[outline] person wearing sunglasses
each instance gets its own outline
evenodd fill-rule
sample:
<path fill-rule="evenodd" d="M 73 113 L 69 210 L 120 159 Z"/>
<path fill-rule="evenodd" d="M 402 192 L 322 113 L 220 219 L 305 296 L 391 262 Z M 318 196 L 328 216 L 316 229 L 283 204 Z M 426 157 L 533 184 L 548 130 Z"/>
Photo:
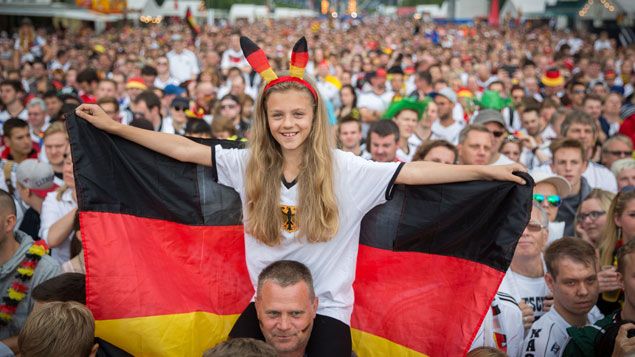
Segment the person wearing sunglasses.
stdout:
<path fill-rule="evenodd" d="M 504 165 L 514 163 L 510 158 L 498 151 L 499 150 L 507 134 L 505 127 L 505 122 L 502 114 L 498 111 L 490 109 L 485 109 L 479 111 L 473 121 L 473 124 L 479 124 L 484 126 L 492 135 L 492 140 L 490 164 L 493 165 Z"/>
<path fill-rule="evenodd" d="M 633 143 L 629 137 L 621 134 L 618 134 L 608 139 L 603 143 L 602 148 L 601 162 L 606 168 L 611 168 L 614 162 L 620 159 L 631 158 L 633 153 Z"/>
<path fill-rule="evenodd" d="M 562 237 L 566 223 L 557 220 L 558 209 L 561 206 L 563 197 L 567 197 L 571 191 L 571 187 L 568 181 L 564 178 L 558 175 L 541 172 L 535 172 L 531 174 L 535 184 L 533 192 L 533 198 L 534 202 L 540 205 L 547 212 L 549 223 L 549 229 L 548 244 Z"/>
<path fill-rule="evenodd" d="M 523 315 L 523 324 L 526 331 L 530 328 L 533 322 L 548 311 L 552 303 L 551 294 L 545 282 L 545 266 L 543 258 L 543 253 L 547 243 L 549 224 L 547 212 L 538 203 L 533 202 L 531 217 L 518 242 L 510 266 L 503 279 L 498 291 L 512 297 L 518 303 Z"/>
<path fill-rule="evenodd" d="M 162 128 L 162 132 L 181 135 L 185 135 L 185 129 L 187 122 L 187 118 L 185 112 L 189 108 L 190 104 L 188 99 L 183 97 L 177 97 L 172 100 L 169 111 L 169 116 L 164 119 Z"/>

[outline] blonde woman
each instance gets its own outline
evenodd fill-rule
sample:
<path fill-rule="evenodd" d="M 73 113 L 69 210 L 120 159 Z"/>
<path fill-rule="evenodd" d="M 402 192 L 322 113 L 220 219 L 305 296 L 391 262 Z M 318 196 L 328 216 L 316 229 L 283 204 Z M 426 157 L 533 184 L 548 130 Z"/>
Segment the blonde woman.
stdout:
<path fill-rule="evenodd" d="M 620 308 L 620 303 L 623 299 L 623 295 L 621 292 L 621 286 L 618 281 L 618 273 L 616 272 L 617 260 L 616 258 L 618 249 L 624 244 L 635 238 L 635 190 L 626 190 L 618 193 L 613 200 L 609 209 L 607 216 L 607 221 L 602 240 L 600 244 L 600 262 L 601 270 L 598 274 L 598 278 L 601 294 L 597 305 L 604 314 L 612 313 L 615 309 Z"/>
<path fill-rule="evenodd" d="M 599 189 L 593 189 L 585 199 L 581 203 L 576 214 L 575 225 L 576 235 L 586 241 L 592 244 L 597 250 L 600 246 L 607 221 L 607 214 L 615 194 L 610 192 Z"/>
<path fill-rule="evenodd" d="M 312 79 L 284 73 L 273 77 L 263 52 L 247 38 L 240 41 L 246 57 L 259 62 L 251 64 L 258 69 L 265 80 L 257 98 L 251 138 L 247 149 L 224 149 L 218 146 L 212 149 L 182 137 L 143 130 L 113 122 L 97 105 L 83 104 L 76 111 L 77 115 L 104 131 L 114 134 L 181 161 L 216 167 L 220 183 L 233 187 L 242 198 L 245 233 L 246 261 L 252 283 L 256 287 L 258 274 L 270 263 L 283 259 L 300 261 L 309 267 L 315 279 L 315 292 L 319 299 L 317 315 L 305 352 L 310 356 L 351 356 L 350 318 L 353 306 L 353 287 L 361 219 L 371 209 L 387 200 L 394 183 L 417 185 L 456 182 L 481 179 L 514 181 L 520 184 L 526 183 L 512 172 L 525 170 L 521 165 L 495 166 L 454 166 L 431 162 L 399 163 L 375 163 L 335 149 L 325 105 Z M 230 337 L 255 337 L 263 340 L 254 306 L 252 302 L 243 313 L 230 333 Z M 286 337 L 270 341 L 275 347 L 295 348 L 307 332 L 304 326 L 290 326 Z M 306 50 L 306 42 L 303 38 L 293 49 Z"/>

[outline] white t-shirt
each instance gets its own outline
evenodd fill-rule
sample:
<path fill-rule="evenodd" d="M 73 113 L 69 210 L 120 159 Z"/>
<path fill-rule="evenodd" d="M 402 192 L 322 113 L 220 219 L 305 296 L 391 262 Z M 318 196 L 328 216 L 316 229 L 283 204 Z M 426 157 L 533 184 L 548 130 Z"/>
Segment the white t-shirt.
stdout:
<path fill-rule="evenodd" d="M 77 204 L 73 199 L 72 194 L 73 190 L 67 189 L 62 195 L 61 200 L 57 200 L 57 191 L 49 192 L 43 202 L 40 218 L 41 220 L 39 235 L 47 244 L 50 244 L 48 240 L 48 234 L 52 225 L 65 215 L 75 208 L 77 208 Z M 56 247 L 51 249 L 51 255 L 55 260 L 61 264 L 69 260 L 70 260 L 70 248 L 71 242 L 74 232 L 72 231 L 66 239 L 61 244 Z"/>
<path fill-rule="evenodd" d="M 470 350 L 483 346 L 493 347 L 506 352 L 509 357 L 520 357 L 524 335 L 524 331 L 522 317 L 522 312 L 513 297 L 498 291 L 483 321 L 471 346 Z"/>
<path fill-rule="evenodd" d="M 527 336 L 524 341 L 522 351 L 526 356 L 555 357 L 560 356 L 568 342 L 569 336 L 566 329 L 572 326 L 556 311 L 555 306 L 540 319 L 532 324 Z M 592 324 L 603 317 L 597 310 L 595 306 L 588 315 L 588 325 Z"/>
<path fill-rule="evenodd" d="M 186 49 L 185 49 L 180 53 L 175 52 L 174 50 L 167 53 L 166 57 L 168 58 L 170 75 L 180 83 L 191 79 L 200 73 L 198 61 L 194 53 Z"/>
<path fill-rule="evenodd" d="M 380 95 L 379 95 L 371 91 L 363 93 L 359 96 L 357 104 L 358 108 L 368 108 L 366 109 L 377 111 L 381 113 L 385 112 L 390 104 L 393 96 L 393 92 L 387 91 Z"/>
<path fill-rule="evenodd" d="M 166 81 L 161 80 L 157 75 L 153 84 L 154 86 L 155 87 L 163 90 L 166 86 L 171 84 L 177 86 L 181 83 L 180 82 L 174 78 L 173 79 L 170 75 Z"/>
<path fill-rule="evenodd" d="M 319 299 L 318 313 L 350 324 L 354 298 L 352 283 L 354 282 L 361 220 L 366 213 L 374 207 L 386 201 L 387 190 L 391 188 L 400 163 L 379 163 L 365 160 L 350 153 L 334 149 L 334 188 L 339 210 L 339 228 L 336 234 L 330 241 L 323 243 L 308 243 L 298 236 L 298 229 L 294 219 L 297 201 L 297 183 L 289 188 L 280 182 L 280 214 L 290 217 L 281 230 L 283 241 L 280 245 L 273 247 L 267 246 L 245 232 L 245 245 L 246 263 L 254 289 L 256 289 L 258 274 L 269 264 L 282 259 L 295 260 L 303 263 L 311 270 L 314 282 L 314 288 Z M 244 177 L 249 155 L 248 149 L 226 149 L 216 146 L 214 162 L 217 168 L 219 183 L 232 187 L 238 192 L 242 200 L 244 219 L 248 219 L 245 207 L 246 202 Z"/>
<path fill-rule="evenodd" d="M 3 127 L 2 129 L 4 122 L 5 122 L 12 117 L 8 111 L 6 110 L 5 110 L 0 112 L 0 135 L 3 135 Z M 26 121 L 28 120 L 28 112 L 26 108 L 24 108 L 16 117 Z"/>
<path fill-rule="evenodd" d="M 532 308 L 536 319 L 540 317 L 544 314 L 544 301 L 546 297 L 552 295 L 546 284 L 544 277 L 532 278 L 524 276 L 514 272 L 510 269 L 508 269 L 499 288 L 499 292 L 505 293 L 513 297 L 515 301 L 519 302 L 523 301 Z"/>
<path fill-rule="evenodd" d="M 407 153 L 402 150 L 400 146 L 396 152 L 396 156 L 399 161 L 404 162 L 408 162 L 412 161 L 412 159 L 419 145 L 420 144 L 416 144 L 416 140 L 421 141 L 413 133 L 408 140 L 408 148 L 409 152 Z M 411 141 L 412 136 L 413 137 L 417 138 L 416 139 Z"/>
<path fill-rule="evenodd" d="M 589 162 L 585 171 L 582 176 L 584 177 L 591 188 L 597 188 L 614 193 L 617 193 L 617 184 L 615 176 L 613 175 L 611 171 L 602 165 L 593 162 Z M 534 172 L 545 172 L 553 175 L 553 172 L 550 165 L 544 164 L 531 171 Z"/>
<path fill-rule="evenodd" d="M 442 126 L 439 119 L 432 123 L 431 129 L 432 133 L 430 139 L 433 140 L 439 139 L 443 139 L 453 144 L 453 145 L 457 145 L 459 140 L 459 135 L 464 126 L 465 125 L 463 121 L 456 121 L 451 125 L 447 127 Z"/>
<path fill-rule="evenodd" d="M 233 50 L 232 48 L 228 48 L 225 52 L 224 50 L 221 60 L 220 69 L 229 69 L 233 67 L 242 68 L 249 66 L 249 64 L 244 56 L 242 50 L 238 51 Z"/>
<path fill-rule="evenodd" d="M 565 222 L 549 222 L 548 227 L 548 241 L 547 245 L 548 245 L 559 239 L 563 237 L 564 235 Z"/>
<path fill-rule="evenodd" d="M 499 155 L 498 159 L 493 163 L 489 165 L 495 166 L 506 165 L 510 164 L 514 164 L 515 162 L 505 155 L 501 153 L 499 153 Z"/>

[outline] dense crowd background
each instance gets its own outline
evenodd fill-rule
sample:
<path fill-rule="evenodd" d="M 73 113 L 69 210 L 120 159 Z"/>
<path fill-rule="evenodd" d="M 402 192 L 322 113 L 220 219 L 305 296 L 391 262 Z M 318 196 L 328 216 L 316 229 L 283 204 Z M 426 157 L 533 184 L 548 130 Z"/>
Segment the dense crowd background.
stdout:
<path fill-rule="evenodd" d="M 248 36 L 264 49 L 275 72 L 288 70 L 291 48 L 298 38 L 305 35 L 311 50 L 307 73 L 316 79 L 319 92 L 326 101 L 334 138 L 341 149 L 377 161 L 431 160 L 453 164 L 502 164 L 518 162 L 528 167 L 535 181 L 533 217 L 522 236 L 511 267 L 473 345 L 493 346 L 511 355 L 557 355 L 565 350 L 570 328 L 601 322 L 618 323 L 635 317 L 615 315 L 614 310 L 630 304 L 623 276 L 629 261 L 618 250 L 635 236 L 635 162 L 632 155 L 635 136 L 635 47 L 622 47 L 606 33 L 565 30 L 514 22 L 507 27 L 426 24 L 415 20 L 377 17 L 336 22 L 307 19 L 268 21 L 220 27 L 205 25 L 197 35 L 183 24 L 138 27 L 120 26 L 98 33 L 87 27 L 73 33 L 34 26 L 25 18 L 17 30 L 0 35 L 0 122 L 3 138 L 0 188 L 11 194 L 16 205 L 15 228 L 21 231 L 9 237 L 23 244 L 42 239 L 53 249 L 47 277 L 63 272 L 84 273 L 72 162 L 64 124 L 66 115 L 81 103 L 98 103 L 115 121 L 177 135 L 248 141 L 261 80 L 241 54 L 240 35 Z M 579 277 L 559 285 L 559 277 L 578 274 L 582 268 L 557 269 L 559 255 L 573 254 L 573 263 L 587 262 L 584 253 L 572 254 L 580 240 L 592 247 L 592 277 L 584 277 L 578 290 L 570 292 Z M 10 324 L 0 329 L 5 345 L 17 352 L 16 337 L 32 305 L 29 291 L 27 307 L 18 309 Z M 565 236 L 577 239 L 566 241 L 551 261 L 543 255 L 548 246 Z M 14 272 L 1 270 L 2 295 L 14 280 Z M 7 261 L 21 250 L 4 252 Z M 618 347 L 627 352 L 630 345 L 619 343 Z M 617 342 L 630 338 L 616 333 Z M 560 336 L 545 332 L 559 329 Z M 504 344 L 494 336 L 505 336 Z M 6 219 L 9 209 L 0 210 Z"/>

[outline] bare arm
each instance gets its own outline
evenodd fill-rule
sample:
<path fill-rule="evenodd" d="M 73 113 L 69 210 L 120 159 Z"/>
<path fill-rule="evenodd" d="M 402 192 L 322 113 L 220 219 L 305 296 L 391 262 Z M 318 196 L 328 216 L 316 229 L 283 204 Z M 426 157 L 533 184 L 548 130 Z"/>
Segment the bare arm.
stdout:
<path fill-rule="evenodd" d="M 476 180 L 489 180 L 510 181 L 524 185 L 525 181 L 520 177 L 512 174 L 518 171 L 526 172 L 526 168 L 519 164 L 497 166 L 473 165 L 450 165 L 426 161 L 407 162 L 403 167 L 396 179 L 395 183 L 400 184 L 417 185 L 438 184 L 469 181 Z"/>
<path fill-rule="evenodd" d="M 57 247 L 67 239 L 73 229 L 73 225 L 77 209 L 73 209 L 62 217 L 60 219 L 50 226 L 46 240 L 47 244 L 52 248 Z"/>
<path fill-rule="evenodd" d="M 181 136 L 172 134 L 157 132 L 138 128 L 121 124 L 114 121 L 97 105 L 92 104 L 83 104 L 76 109 L 76 114 L 100 129 L 136 143 L 157 152 L 183 162 L 187 162 L 209 166 L 212 166 L 211 150 L 207 145 L 200 144 Z"/>

